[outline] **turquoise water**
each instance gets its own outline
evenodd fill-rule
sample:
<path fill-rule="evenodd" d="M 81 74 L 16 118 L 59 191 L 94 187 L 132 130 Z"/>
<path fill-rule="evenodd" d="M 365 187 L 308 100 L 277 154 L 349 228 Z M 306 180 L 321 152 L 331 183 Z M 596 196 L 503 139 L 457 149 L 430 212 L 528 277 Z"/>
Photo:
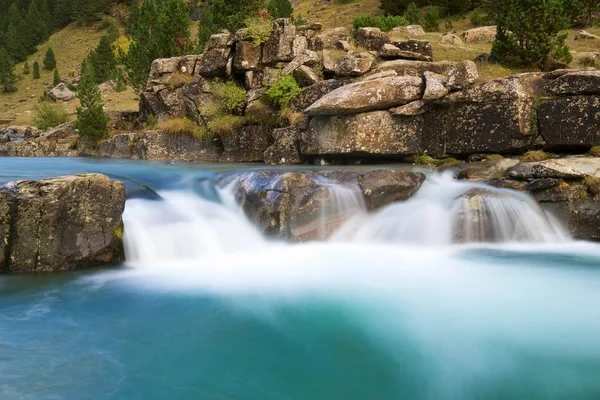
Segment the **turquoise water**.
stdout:
<path fill-rule="evenodd" d="M 582 243 L 479 246 L 432 248 L 365 243 L 317 243 L 298 245 L 276 243 L 197 258 L 70 273 L 0 276 L 0 399 L 258 399 L 600 399 L 600 250 L 598 245 Z M 158 191 L 188 185 L 195 177 L 208 177 L 216 166 L 188 166 L 88 160 L 0 159 L 0 180 L 41 177 L 93 170 L 143 183 Z M 239 166 L 219 166 L 218 170 L 232 170 Z"/>

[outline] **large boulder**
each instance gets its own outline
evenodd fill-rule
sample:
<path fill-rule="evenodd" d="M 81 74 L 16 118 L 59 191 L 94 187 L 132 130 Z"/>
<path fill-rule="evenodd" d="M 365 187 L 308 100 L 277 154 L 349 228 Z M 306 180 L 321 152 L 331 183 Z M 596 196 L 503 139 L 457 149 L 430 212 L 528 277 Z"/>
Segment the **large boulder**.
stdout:
<path fill-rule="evenodd" d="M 263 162 L 263 154 L 269 145 L 273 142 L 272 133 L 272 128 L 265 126 L 252 125 L 254 126 L 243 126 L 240 131 L 232 135 L 224 135 L 220 137 L 224 150 L 220 157 L 221 162 Z"/>
<path fill-rule="evenodd" d="M 311 44 L 312 50 L 318 51 L 336 49 L 339 41 L 349 41 L 350 35 L 348 29 L 344 27 L 339 27 L 324 31 L 317 36 Z"/>
<path fill-rule="evenodd" d="M 415 77 L 401 77 L 397 76 L 358 82 L 346 85 L 327 94 L 318 100 L 306 110 L 306 114 L 313 116 L 318 115 L 332 115 L 353 114 L 370 111 L 387 109 L 414 101 L 421 98 L 423 91 L 423 79 Z"/>
<path fill-rule="evenodd" d="M 232 48 L 234 36 L 229 33 L 221 33 L 219 34 L 212 35 L 207 44 L 205 53 L 203 55 L 200 66 L 200 73 L 206 77 L 223 77 L 229 75 L 230 73 L 229 69 L 230 59 L 232 55 Z"/>
<path fill-rule="evenodd" d="M 572 236 L 579 239 L 600 241 L 600 200 L 587 198 L 589 199 L 576 199 L 569 203 L 569 209 L 568 228 Z"/>
<path fill-rule="evenodd" d="M 429 153 L 439 156 L 448 154 L 459 155 L 467 155 L 475 153 L 504 153 L 520 151 L 528 146 L 537 135 L 536 124 L 536 115 L 532 96 L 526 87 L 517 79 L 504 79 L 486 82 L 467 90 L 450 94 L 437 101 L 434 108 L 425 115 L 425 147 Z"/>
<path fill-rule="evenodd" d="M 70 90 L 65 84 L 61 82 L 51 90 L 48 94 L 49 98 L 54 101 L 67 102 L 76 99 L 76 93 Z"/>
<path fill-rule="evenodd" d="M 417 37 L 424 36 L 425 32 L 421 25 L 407 25 L 409 26 L 398 27 L 394 27 L 390 32 L 391 34 L 396 35 L 403 35 L 409 37 Z"/>
<path fill-rule="evenodd" d="M 311 86 L 321 81 L 321 77 L 312 69 L 305 65 L 303 65 L 294 70 L 293 75 L 298 84 L 303 88 Z"/>
<path fill-rule="evenodd" d="M 433 47 L 430 41 L 422 40 L 418 40 L 413 39 L 409 40 L 396 41 L 392 44 L 403 51 L 419 54 L 428 61 L 433 61 Z"/>
<path fill-rule="evenodd" d="M 165 133 L 158 131 L 146 131 L 134 142 L 132 151 L 139 159 L 162 161 L 189 162 L 197 162 L 201 161 L 212 162 L 218 162 L 223 151 L 219 139 L 205 140 L 200 140 L 188 135 L 181 135 Z"/>
<path fill-rule="evenodd" d="M 331 79 L 329 80 L 320 81 L 312 85 L 307 87 L 297 96 L 293 99 L 290 105 L 294 111 L 303 111 L 325 95 L 343 86 L 344 82 L 340 80 Z"/>
<path fill-rule="evenodd" d="M 273 30 L 269 39 L 263 46 L 263 55 L 262 62 L 266 65 L 272 65 L 279 62 L 287 62 L 291 61 L 298 55 L 304 51 L 307 47 L 307 39 L 303 36 L 296 35 L 296 27 L 290 19 L 277 19 L 272 23 Z"/>
<path fill-rule="evenodd" d="M 538 108 L 539 132 L 549 147 L 558 149 L 579 148 L 587 148 L 600 144 L 600 112 L 600 96 L 572 96 L 544 101 Z"/>
<path fill-rule="evenodd" d="M 310 127 L 302 136 L 302 153 L 308 155 L 386 156 L 387 157 L 419 154 L 423 152 L 422 142 L 423 130 L 423 116 L 393 116 L 389 111 L 375 111 L 353 115 L 323 116 L 314 117 L 310 122 Z"/>
<path fill-rule="evenodd" d="M 18 181 L 0 189 L 0 230 L 2 251 L 0 253 L 0 272 L 40 272 L 68 270 L 121 261 L 123 256 L 122 245 L 123 227 L 121 219 L 125 203 L 125 189 L 123 184 L 98 174 L 84 174 L 34 181 Z"/>
<path fill-rule="evenodd" d="M 443 35 L 441 39 L 441 43 L 457 47 L 464 47 L 464 43 L 460 38 L 459 36 L 454 33 L 448 33 Z"/>
<path fill-rule="evenodd" d="M 348 54 L 340 58 L 332 67 L 335 75 L 341 77 L 355 77 L 363 75 L 369 71 L 374 61 L 374 57 L 368 52 L 362 52 L 360 53 L 354 53 Z"/>
<path fill-rule="evenodd" d="M 268 164 L 303 164 L 304 158 L 300 150 L 300 142 L 302 133 L 304 130 L 302 126 L 293 126 L 291 127 L 281 128 L 273 130 L 272 134 L 273 138 L 273 142 L 265 151 L 263 155 L 264 162 Z"/>
<path fill-rule="evenodd" d="M 578 71 L 576 72 L 567 73 L 551 81 L 547 88 L 552 94 L 560 96 L 569 95 L 591 95 L 595 94 L 600 95 L 600 71 Z"/>
<path fill-rule="evenodd" d="M 391 44 L 384 44 L 381 48 L 379 52 L 379 57 L 382 59 L 404 59 L 411 60 L 428 61 L 432 61 L 432 58 L 430 56 L 426 56 L 416 52 L 410 51 L 402 50 L 396 46 Z"/>
<path fill-rule="evenodd" d="M 396 170 L 376 170 L 370 171 L 348 170 L 298 171 L 262 170 L 245 173 L 241 175 L 235 188 L 235 196 L 249 218 L 256 223 L 266 233 L 273 236 L 298 241 L 305 241 L 325 239 L 348 219 L 368 209 L 374 209 L 396 201 L 402 201 L 411 197 L 418 189 L 424 180 L 423 174 Z M 224 176 L 224 183 L 231 179 Z M 335 207 L 344 203 L 347 207 Z"/>
<path fill-rule="evenodd" d="M 428 62 L 408 60 L 394 60 L 380 63 L 371 71 L 374 73 L 379 73 L 387 71 L 393 71 L 402 76 L 420 76 L 427 71 L 433 72 L 447 77 L 448 81 L 448 86 L 453 89 L 461 89 L 466 88 L 475 83 L 478 77 L 478 73 L 476 65 L 472 61 L 454 62 L 443 61 L 439 62 Z"/>
<path fill-rule="evenodd" d="M 360 28 L 357 30 L 355 35 L 356 45 L 364 48 L 368 51 L 379 51 L 383 45 L 390 42 L 389 37 L 387 33 L 383 32 L 378 28 L 372 28 L 366 27 L 364 28 Z"/>
<path fill-rule="evenodd" d="M 199 71 L 199 66 L 202 56 L 190 55 L 186 56 L 169 58 L 156 59 L 152 62 L 149 75 L 147 82 L 147 89 L 159 85 L 167 85 L 174 74 L 178 73 L 188 75 L 196 75 Z"/>
<path fill-rule="evenodd" d="M 552 159 L 539 162 L 523 162 L 516 165 L 508 170 L 508 174 L 511 178 L 521 180 L 544 179 L 552 178 L 563 179 L 581 179 L 587 174 L 570 164 L 569 160 L 557 159 Z"/>
<path fill-rule="evenodd" d="M 495 40 L 497 30 L 496 26 L 486 26 L 484 27 L 473 28 L 465 31 L 462 34 L 464 42 L 468 43 L 483 42 L 490 43 Z"/>
<path fill-rule="evenodd" d="M 600 36 L 592 34 L 584 30 L 581 30 L 575 35 L 574 40 L 600 40 Z"/>
<path fill-rule="evenodd" d="M 249 71 L 259 69 L 262 55 L 262 46 L 255 44 L 253 39 L 250 36 L 247 29 L 241 29 L 235 33 L 235 54 L 233 60 L 233 68 L 239 71 Z"/>

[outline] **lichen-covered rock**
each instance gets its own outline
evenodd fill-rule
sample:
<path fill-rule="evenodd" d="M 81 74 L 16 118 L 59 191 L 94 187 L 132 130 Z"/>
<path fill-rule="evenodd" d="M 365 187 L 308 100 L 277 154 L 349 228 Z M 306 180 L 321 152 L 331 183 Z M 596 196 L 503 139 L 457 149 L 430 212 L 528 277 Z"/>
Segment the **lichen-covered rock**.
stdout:
<path fill-rule="evenodd" d="M 250 37 L 249 37 L 247 29 L 242 29 L 235 33 L 235 52 L 233 60 L 233 68 L 239 71 L 249 71 L 258 69 L 260 65 L 262 54 L 262 45 L 255 45 L 254 40 Z"/>
<path fill-rule="evenodd" d="M 520 180 L 543 179 L 551 178 L 564 179 L 582 179 L 586 174 L 582 171 L 570 165 L 569 160 L 557 159 L 552 159 L 539 162 L 523 162 L 516 165 L 509 170 L 508 174 L 511 178 Z"/>
<path fill-rule="evenodd" d="M 417 100 L 407 104 L 390 110 L 392 115 L 399 115 L 410 116 L 419 115 L 423 114 L 431 109 L 431 105 L 430 105 L 425 101 L 421 100 Z"/>
<path fill-rule="evenodd" d="M 4 250 L 0 259 L 0 272 L 40 272 L 69 270 L 96 265 L 122 261 L 122 243 L 123 227 L 121 218 L 125 203 L 125 190 L 123 184 L 98 174 L 84 174 L 34 181 L 18 181 L 0 189 L 0 233 Z"/>
<path fill-rule="evenodd" d="M 378 28 L 372 28 L 366 27 L 364 28 L 360 28 L 357 30 L 355 35 L 356 45 L 364 48 L 368 51 L 379 51 L 383 45 L 390 42 L 389 37 L 387 33 L 383 32 Z"/>
<path fill-rule="evenodd" d="M 445 76 L 426 71 L 423 75 L 425 83 L 425 88 L 422 99 L 427 101 L 428 100 L 436 100 L 441 98 L 447 95 L 450 91 L 448 87 L 446 87 L 447 79 Z"/>
<path fill-rule="evenodd" d="M 310 122 L 310 128 L 302 135 L 301 152 L 306 155 L 349 155 L 356 156 L 373 155 L 398 156 L 419 154 L 423 152 L 422 144 L 423 128 L 423 116 L 403 116 L 394 117 L 387 111 L 377 111 L 353 115 L 323 116 L 314 117 Z"/>
<path fill-rule="evenodd" d="M 408 40 L 396 41 L 392 44 L 403 51 L 414 53 L 421 55 L 425 59 L 424 61 L 433 61 L 433 47 L 430 41 L 412 39 Z"/>
<path fill-rule="evenodd" d="M 305 111 L 307 115 L 333 115 L 354 114 L 369 111 L 388 109 L 420 99 L 423 91 L 423 82 L 421 78 L 399 76 L 358 82 L 346 85 L 327 94 L 318 100 Z"/>
<path fill-rule="evenodd" d="M 572 236 L 579 239 L 599 241 L 600 239 L 600 200 L 594 199 L 587 199 L 585 200 L 573 200 L 569 205 L 569 217 L 568 228 Z"/>
<path fill-rule="evenodd" d="M 141 136 L 134 144 L 133 153 L 139 156 L 140 159 L 149 160 L 188 162 L 197 162 L 201 161 L 214 162 L 218 161 L 223 151 L 220 141 L 216 140 L 200 140 L 187 135 L 179 135 L 169 134 L 158 131 L 145 131 Z"/>
<path fill-rule="evenodd" d="M 350 38 L 350 35 L 347 28 L 343 27 L 339 27 L 324 31 L 317 36 L 314 41 L 310 46 L 312 50 L 318 51 L 336 49 L 337 43 L 340 41 L 344 41 L 348 42 Z"/>
<path fill-rule="evenodd" d="M 234 36 L 229 33 L 219 33 L 211 36 L 208 42 L 200 64 L 200 73 L 206 77 L 222 77 L 227 76 L 230 71 L 228 67 L 231 61 L 232 53 L 232 48 Z"/>
<path fill-rule="evenodd" d="M 519 161 L 515 159 L 510 159 L 506 158 L 498 161 L 478 162 L 464 163 L 450 167 L 454 172 L 454 177 L 457 179 L 461 179 L 485 181 L 492 180 L 498 180 L 507 178 L 509 169 L 513 167 L 519 163 Z"/>
<path fill-rule="evenodd" d="M 198 73 L 202 56 L 192 55 L 187 56 L 157 59 L 152 62 L 147 83 L 148 88 L 159 85 L 167 85 L 173 74 L 178 73 L 189 75 L 194 75 Z"/>
<path fill-rule="evenodd" d="M 362 75 L 369 71 L 374 61 L 374 57 L 369 53 L 364 52 L 360 53 L 356 53 L 348 54 L 340 58 L 334 65 L 333 70 L 336 76 L 345 77 L 354 77 Z"/>
<path fill-rule="evenodd" d="M 132 159 L 142 159 L 142 155 L 135 152 L 135 151 L 140 149 L 135 147 L 135 145 L 142 136 L 142 133 L 124 133 L 112 136 L 108 139 L 99 143 L 96 149 L 92 149 L 91 155 L 109 158 Z"/>
<path fill-rule="evenodd" d="M 268 65 L 272 65 L 278 62 L 287 62 L 291 61 L 298 55 L 304 51 L 307 47 L 307 40 L 305 36 L 296 36 L 296 28 L 290 19 L 278 19 L 273 22 L 273 30 L 269 39 L 263 46 L 263 64 Z"/>
<path fill-rule="evenodd" d="M 448 33 L 443 35 L 441 39 L 441 43 L 457 47 L 464 47 L 464 43 L 463 42 L 458 35 L 457 35 L 453 33 Z"/>
<path fill-rule="evenodd" d="M 263 155 L 264 162 L 268 164 L 301 164 L 304 162 L 304 158 L 300 151 L 300 141 L 303 130 L 301 126 L 294 126 L 290 127 L 276 129 L 272 132 L 273 140 L 274 141 L 265 151 Z"/>
<path fill-rule="evenodd" d="M 584 30 L 581 30 L 575 35 L 574 40 L 600 40 L 600 36 L 592 34 Z"/>
<path fill-rule="evenodd" d="M 272 128 L 265 126 L 252 125 L 254 126 L 243 126 L 240 131 L 232 135 L 224 135 L 220 137 L 224 150 L 219 159 L 220 162 L 263 162 L 263 155 L 265 151 L 273 141 L 272 134 Z"/>
<path fill-rule="evenodd" d="M 486 26 L 482 27 L 474 28 L 464 31 L 462 35 L 465 42 L 468 43 L 483 42 L 490 43 L 495 40 L 497 30 L 496 26 Z"/>
<path fill-rule="evenodd" d="M 51 90 L 48 94 L 48 98 L 55 101 L 66 102 L 70 101 L 76 98 L 76 93 L 70 90 L 65 84 L 61 82 Z"/>
<path fill-rule="evenodd" d="M 0 144 L 0 156 L 21 157 L 65 157 L 78 156 L 81 154 L 77 148 L 79 141 L 79 136 L 75 134 L 71 136 L 59 138 L 48 137 L 45 135 L 27 140 L 17 141 L 11 141 Z"/>
<path fill-rule="evenodd" d="M 303 88 L 308 87 L 317 83 L 321 81 L 321 78 L 309 67 L 305 65 L 302 65 L 295 70 L 293 74 L 298 84 Z"/>
<path fill-rule="evenodd" d="M 600 96 L 570 96 L 572 97 L 559 98 L 545 101 L 538 107 L 538 117 L 540 133 L 547 145 L 553 148 L 561 149 L 589 147 L 600 144 Z"/>
<path fill-rule="evenodd" d="M 384 44 L 381 48 L 379 52 L 379 57 L 382 59 L 402 59 L 413 60 L 428 61 L 432 61 L 432 58 L 415 52 L 402 50 L 396 46 L 391 44 Z"/>
<path fill-rule="evenodd" d="M 304 65 L 313 66 L 320 60 L 316 52 L 309 50 L 305 50 L 297 56 L 287 65 L 283 69 L 283 74 L 286 75 L 292 73 L 299 68 Z"/>
<path fill-rule="evenodd" d="M 398 35 L 404 35 L 410 37 L 417 37 L 424 36 L 425 32 L 421 25 L 407 25 L 409 26 L 398 27 L 394 27 L 390 32 L 391 34 Z"/>
<path fill-rule="evenodd" d="M 343 86 L 344 82 L 340 80 L 330 79 L 328 80 L 320 81 L 306 88 L 297 96 L 291 101 L 291 108 L 295 111 L 303 111 L 318 100 L 327 94 Z"/>
<path fill-rule="evenodd" d="M 554 80 L 548 85 L 548 89 L 552 94 L 561 96 L 568 95 L 586 95 L 600 94 L 600 71 L 578 71 L 564 74 Z"/>
<path fill-rule="evenodd" d="M 461 89 L 466 88 L 475 83 L 478 76 L 477 66 L 472 61 L 454 62 L 443 61 L 439 62 L 428 62 L 408 60 L 395 60 L 379 63 L 372 71 L 372 73 L 378 73 L 386 71 L 394 71 L 401 76 L 422 76 L 423 72 L 430 71 L 448 77 L 448 86 L 452 89 Z"/>

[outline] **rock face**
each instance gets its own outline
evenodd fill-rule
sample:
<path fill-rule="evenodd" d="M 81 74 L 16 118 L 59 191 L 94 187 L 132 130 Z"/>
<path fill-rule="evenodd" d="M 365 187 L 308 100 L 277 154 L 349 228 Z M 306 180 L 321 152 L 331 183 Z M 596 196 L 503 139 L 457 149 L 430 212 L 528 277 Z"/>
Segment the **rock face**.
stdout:
<path fill-rule="evenodd" d="M 400 76 L 421 76 L 424 72 L 429 71 L 448 77 L 448 85 L 453 89 L 460 89 L 465 88 L 474 83 L 478 77 L 477 67 L 472 61 L 454 62 L 429 62 L 405 60 L 395 60 L 380 63 L 373 69 L 373 73 L 378 73 L 386 71 L 394 71 Z"/>
<path fill-rule="evenodd" d="M 406 200 L 416 192 L 426 177 L 422 174 L 396 170 L 379 170 L 365 171 L 347 170 L 295 171 L 263 170 L 246 173 L 240 177 L 235 190 L 235 196 L 249 218 L 253 221 L 266 233 L 272 236 L 299 241 L 325 239 L 350 217 L 359 212 L 380 207 L 395 201 Z M 345 213 L 341 210 L 333 210 L 322 220 L 324 207 L 335 199 L 336 191 L 331 188 L 336 185 L 345 188 L 344 195 L 351 197 L 357 206 L 349 209 L 350 213 Z"/>
<path fill-rule="evenodd" d="M 577 40 L 600 40 L 600 36 L 592 34 L 584 30 L 580 30 L 575 36 L 574 39 Z"/>
<path fill-rule="evenodd" d="M 600 96 L 570 96 L 572 97 L 559 98 L 543 102 L 538 109 L 539 129 L 541 135 L 549 147 L 558 149 L 579 148 L 591 147 L 600 143 L 600 115 L 598 111 L 600 108 Z"/>
<path fill-rule="evenodd" d="M 600 95 L 600 71 L 578 71 L 576 72 L 566 73 L 555 79 L 548 85 L 548 89 L 552 94 L 560 96 L 571 95 Z"/>
<path fill-rule="evenodd" d="M 344 86 L 329 93 L 322 97 L 318 100 L 306 110 L 306 114 L 313 116 L 322 115 L 336 115 L 353 114 L 368 111 L 387 109 L 419 99 L 423 91 L 423 83 L 422 79 L 414 77 L 389 77 L 354 83 Z"/>
<path fill-rule="evenodd" d="M 206 47 L 206 51 L 202 58 L 200 66 L 200 71 L 203 76 L 210 77 L 214 77 L 225 76 L 229 74 L 228 66 L 230 59 L 233 41 L 233 35 L 226 33 L 214 35 L 209 39 Z"/>
<path fill-rule="evenodd" d="M 487 26 L 470 29 L 462 33 L 463 39 L 466 43 L 483 42 L 490 43 L 495 40 L 497 30 L 496 26 Z"/>
<path fill-rule="evenodd" d="M 425 32 L 421 25 L 409 25 L 408 26 L 402 27 L 396 27 L 391 30 L 391 33 L 396 34 L 405 35 L 411 37 L 417 37 L 424 36 Z"/>
<path fill-rule="evenodd" d="M 442 44 L 446 44 L 458 47 L 464 47 L 464 43 L 463 42 L 458 35 L 457 35 L 453 33 L 448 33 L 444 35 L 443 35 L 441 39 Z"/>
<path fill-rule="evenodd" d="M 18 181 L 0 189 L 0 231 L 3 249 L 0 255 L 0 272 L 39 272 L 69 270 L 101 264 L 118 262 L 122 260 L 122 242 L 123 228 L 121 218 L 125 203 L 125 189 L 123 184 L 98 174 L 82 174 L 82 175 L 53 178 L 39 181 Z"/>
<path fill-rule="evenodd" d="M 356 44 L 364 48 L 369 51 L 379 51 L 383 45 L 390 42 L 390 40 L 387 33 L 383 32 L 378 28 L 359 28 L 356 32 Z"/>
<path fill-rule="evenodd" d="M 48 93 L 48 97 L 52 100 L 56 101 L 67 102 L 72 100 L 76 98 L 76 93 L 67 88 L 65 84 L 61 82 L 56 86 Z"/>

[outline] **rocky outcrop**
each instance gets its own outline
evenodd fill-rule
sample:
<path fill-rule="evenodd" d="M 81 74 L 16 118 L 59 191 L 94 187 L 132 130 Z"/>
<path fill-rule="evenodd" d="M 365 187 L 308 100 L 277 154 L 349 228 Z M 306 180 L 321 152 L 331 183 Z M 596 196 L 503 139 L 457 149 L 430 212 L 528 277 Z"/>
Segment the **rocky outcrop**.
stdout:
<path fill-rule="evenodd" d="M 449 86 L 453 89 L 462 89 L 474 84 L 478 76 L 477 67 L 472 61 L 454 62 L 429 62 L 406 60 L 395 60 L 379 63 L 371 72 L 378 73 L 386 71 L 394 71 L 400 76 L 420 76 L 427 71 L 433 72 L 447 77 Z"/>
<path fill-rule="evenodd" d="M 356 45 L 364 48 L 369 51 L 379 51 L 383 45 L 391 42 L 387 33 L 383 32 L 378 28 L 359 28 L 356 32 L 355 37 Z"/>
<path fill-rule="evenodd" d="M 389 32 L 395 35 L 404 35 L 410 37 L 417 37 L 424 36 L 425 32 L 421 25 L 407 25 L 409 26 L 399 27 L 395 27 Z"/>
<path fill-rule="evenodd" d="M 397 170 L 375 170 L 367 171 L 345 170 L 297 171 L 263 170 L 241 174 L 235 188 L 235 197 L 242 206 L 247 216 L 253 221 L 266 233 L 272 236 L 297 241 L 305 241 L 326 238 L 344 222 L 358 212 L 375 209 L 396 201 L 406 200 L 416 192 L 425 178 L 423 174 Z M 349 196 L 350 203 L 357 205 L 347 210 L 328 210 L 327 205 L 335 201 L 336 196 Z M 231 177 L 225 176 L 221 178 L 223 182 L 230 182 Z M 340 187 L 347 189 L 341 194 L 334 189 Z"/>
<path fill-rule="evenodd" d="M 223 33 L 211 36 L 206 46 L 206 50 L 200 62 L 200 73 L 206 77 L 223 77 L 231 74 L 230 66 L 231 57 L 233 41 L 233 36 L 229 33 Z"/>
<path fill-rule="evenodd" d="M 98 174 L 84 174 L 34 181 L 16 181 L 0 189 L 0 243 L 3 248 L 0 254 L 0 272 L 40 272 L 70 270 L 96 265 L 122 261 L 122 245 L 123 227 L 121 218 L 125 203 L 125 190 L 123 184 Z"/>
<path fill-rule="evenodd" d="M 464 47 L 464 43 L 460 38 L 459 36 L 453 33 L 448 33 L 443 35 L 441 39 L 441 43 L 457 47 Z"/>
<path fill-rule="evenodd" d="M 568 72 L 553 80 L 548 84 L 547 89 L 554 95 L 559 96 L 582 95 L 600 95 L 600 71 L 577 71 L 573 72 Z"/>
<path fill-rule="evenodd" d="M 600 116 L 597 112 L 600 108 L 600 96 L 571 96 L 562 98 L 553 99 L 542 102 L 538 109 L 539 131 L 547 146 L 552 149 L 585 149 L 600 143 Z"/>
<path fill-rule="evenodd" d="M 61 82 L 51 90 L 48 93 L 48 98 L 54 101 L 67 102 L 76 99 L 76 93 L 70 90 L 65 84 Z"/>
<path fill-rule="evenodd" d="M 581 30 L 575 35 L 574 40 L 600 40 L 600 36 L 592 34 L 584 30 Z"/>
<path fill-rule="evenodd" d="M 471 29 L 464 31 L 462 35 L 464 42 L 468 43 L 483 42 L 490 43 L 495 40 L 497 30 L 496 26 L 485 26 Z"/>

